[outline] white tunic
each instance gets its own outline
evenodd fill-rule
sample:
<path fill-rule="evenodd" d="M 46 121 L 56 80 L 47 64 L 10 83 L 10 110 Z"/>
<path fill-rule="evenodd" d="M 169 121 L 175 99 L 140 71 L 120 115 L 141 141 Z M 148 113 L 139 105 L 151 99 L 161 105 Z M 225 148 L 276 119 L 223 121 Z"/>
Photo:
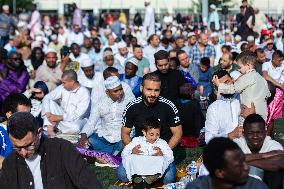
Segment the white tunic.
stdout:
<path fill-rule="evenodd" d="M 240 104 L 239 100 L 235 99 L 222 99 L 224 98 L 217 100 L 211 104 L 208 108 L 206 115 L 205 128 L 205 140 L 207 144 L 212 138 L 217 137 L 227 137 L 229 132 L 231 132 L 238 126 L 239 122 L 239 118 L 241 110 L 240 109 Z"/>
<path fill-rule="evenodd" d="M 121 140 L 122 115 L 127 104 L 135 98 L 125 98 L 120 102 L 114 102 L 110 97 L 106 96 L 102 98 L 101 98 L 99 102 L 96 104 L 92 104 L 91 113 L 89 118 L 87 122 L 84 126 L 81 132 L 82 133 L 86 133 L 89 137 L 93 132 L 97 133 L 99 137 L 103 137 L 104 138 L 111 143 L 115 143 Z M 101 126 L 97 127 L 96 128 L 97 123 L 100 119 L 101 121 Z"/>
<path fill-rule="evenodd" d="M 278 142 L 272 139 L 268 136 L 266 136 L 264 140 L 263 144 L 259 152 L 260 153 L 266 153 L 275 150 L 283 150 L 283 146 Z M 242 150 L 245 154 L 252 154 L 251 150 L 250 150 L 244 137 L 240 137 L 242 138 L 234 139 L 234 140 Z M 250 166 L 250 168 L 249 175 L 251 176 L 259 179 L 262 180 L 263 174 L 263 170 L 253 166 Z"/>
<path fill-rule="evenodd" d="M 102 86 L 104 85 L 104 81 L 103 74 L 100 72 L 95 72 L 94 77 L 93 75 L 93 79 L 91 79 L 87 78 L 85 74 L 84 73 L 79 75 L 78 78 L 79 83 L 83 86 L 87 88 L 92 89 L 97 85 L 101 85 Z"/>
<path fill-rule="evenodd" d="M 148 142 L 144 136 L 139 136 L 141 137 L 136 137 L 127 145 L 125 147 L 122 153 L 122 161 L 124 168 L 125 168 L 128 179 L 131 180 L 132 175 L 136 174 L 141 175 L 153 175 L 159 173 L 162 175 L 167 168 L 174 160 L 173 152 L 165 140 L 158 138 L 153 144 Z M 132 149 L 138 145 L 142 146 L 141 147 L 140 149 L 143 153 L 140 155 L 136 155 L 132 154 Z M 157 152 L 153 149 L 158 146 L 161 150 L 163 154 L 163 156 L 152 156 Z M 147 162 L 150 163 L 150 167 L 145 165 Z M 143 162 L 145 163 L 140 163 Z"/>
<path fill-rule="evenodd" d="M 72 32 L 69 33 L 67 37 L 67 45 L 70 46 L 71 46 L 72 43 L 76 43 L 80 46 L 83 45 L 84 36 L 82 32 L 80 32 L 76 34 L 76 33 L 72 31 Z"/>
<path fill-rule="evenodd" d="M 144 35 L 146 38 L 155 33 L 155 11 L 153 7 L 149 5 L 148 5 L 145 10 L 144 24 L 143 22 L 144 30 L 143 28 Z M 147 28 L 148 26 L 148 31 L 146 30 Z"/>
<path fill-rule="evenodd" d="M 262 64 L 262 71 L 266 71 L 271 78 L 282 84 L 284 83 L 284 65 L 282 62 L 281 66 L 277 67 L 275 67 L 273 66 L 271 61 L 267 62 L 266 62 Z"/>
<path fill-rule="evenodd" d="M 154 54 L 160 50 L 164 50 L 163 46 L 162 48 L 161 46 L 156 48 L 150 45 L 146 46 L 143 50 L 143 56 L 147 58 L 149 60 L 150 64 L 150 72 L 153 72 L 157 70 L 155 63 L 155 61 Z"/>
<path fill-rule="evenodd" d="M 129 53 L 125 56 L 123 56 L 119 53 L 115 55 L 115 57 L 120 63 L 123 68 L 125 67 L 126 61 L 128 59 L 134 55 L 131 53 Z"/>
<path fill-rule="evenodd" d="M 51 92 L 44 97 L 43 102 L 42 115 L 44 119 L 44 125 L 50 125 L 45 114 L 48 112 L 58 115 L 63 115 L 63 121 L 58 122 L 58 129 L 64 134 L 78 134 L 80 130 L 88 112 L 87 111 L 89 107 L 90 103 L 90 93 L 85 87 L 81 86 L 76 89 L 72 91 L 67 91 L 61 84 Z"/>

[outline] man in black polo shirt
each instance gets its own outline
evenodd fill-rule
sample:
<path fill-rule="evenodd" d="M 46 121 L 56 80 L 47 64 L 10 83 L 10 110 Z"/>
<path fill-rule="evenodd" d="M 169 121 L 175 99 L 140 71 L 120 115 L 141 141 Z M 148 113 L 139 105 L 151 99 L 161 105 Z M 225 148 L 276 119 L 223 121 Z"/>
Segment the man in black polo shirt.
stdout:
<path fill-rule="evenodd" d="M 169 145 L 172 149 L 177 146 L 181 138 L 182 134 L 182 127 L 180 123 L 180 119 L 178 111 L 174 104 L 160 95 L 161 82 L 158 75 L 154 73 L 149 73 L 144 76 L 142 84 L 140 88 L 142 93 L 142 97 L 138 97 L 127 105 L 125 111 L 123 115 L 123 125 L 121 135 L 124 146 L 130 143 L 131 139 L 130 134 L 133 127 L 135 128 L 135 136 L 143 136 L 142 131 L 143 126 L 142 124 L 148 117 L 153 117 L 159 120 L 161 124 L 161 128 L 160 137 L 161 138 L 168 142 Z M 164 183 L 170 183 L 175 181 L 175 176 L 176 168 L 173 162 L 165 172 L 164 177 Z M 126 175 L 125 170 L 122 165 L 117 169 L 118 177 L 121 181 L 126 182 L 128 181 Z M 139 147 L 137 146 L 132 150 L 139 153 Z M 157 153 L 162 153 L 159 149 Z"/>
<path fill-rule="evenodd" d="M 161 89 L 160 87 L 161 92 L 160 95 L 170 100 L 175 103 L 176 101 L 179 97 L 179 88 L 182 84 L 186 83 L 182 73 L 178 70 L 174 70 L 170 69 L 169 64 L 169 57 L 168 52 L 164 50 L 160 50 L 154 54 L 155 62 L 157 69 L 154 73 L 158 75 L 160 77 L 161 83 Z"/>

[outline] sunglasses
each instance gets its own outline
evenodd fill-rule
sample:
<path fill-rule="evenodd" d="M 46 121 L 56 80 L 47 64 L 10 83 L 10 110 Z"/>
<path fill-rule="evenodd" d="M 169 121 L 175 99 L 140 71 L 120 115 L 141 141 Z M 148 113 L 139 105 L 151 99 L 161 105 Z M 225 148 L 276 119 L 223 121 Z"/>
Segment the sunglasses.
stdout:
<path fill-rule="evenodd" d="M 20 61 L 22 59 L 20 58 L 9 58 L 12 60 L 16 61 Z"/>

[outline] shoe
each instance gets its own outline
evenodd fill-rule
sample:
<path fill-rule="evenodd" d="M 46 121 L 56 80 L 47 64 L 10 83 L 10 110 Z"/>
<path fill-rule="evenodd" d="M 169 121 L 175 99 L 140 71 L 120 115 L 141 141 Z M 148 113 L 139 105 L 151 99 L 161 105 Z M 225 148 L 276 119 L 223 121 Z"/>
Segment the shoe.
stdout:
<path fill-rule="evenodd" d="M 143 180 L 142 176 L 140 176 L 136 175 L 138 176 L 133 176 L 133 177 L 132 181 L 136 184 L 138 184 L 142 182 Z"/>
<path fill-rule="evenodd" d="M 150 185 L 151 184 L 157 180 L 158 180 L 158 179 L 160 175 L 161 174 L 156 174 L 154 175 L 150 175 L 145 177 L 145 179 L 144 179 L 146 183 Z"/>
<path fill-rule="evenodd" d="M 95 162 L 95 166 L 102 167 L 108 167 L 115 168 L 118 167 L 107 163 L 104 164 L 102 163 Z"/>

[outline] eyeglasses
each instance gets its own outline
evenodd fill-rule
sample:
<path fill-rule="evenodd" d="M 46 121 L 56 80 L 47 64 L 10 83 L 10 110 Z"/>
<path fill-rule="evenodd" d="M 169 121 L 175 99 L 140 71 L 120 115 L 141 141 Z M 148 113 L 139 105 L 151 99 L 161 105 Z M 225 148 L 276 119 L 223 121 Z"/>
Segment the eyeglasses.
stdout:
<path fill-rule="evenodd" d="M 29 144 L 25 146 L 19 147 L 13 147 L 13 148 L 16 152 L 20 152 L 23 148 L 24 149 L 29 152 L 31 152 L 35 150 L 36 146 L 37 145 L 39 141 L 39 137 L 37 136 L 36 136 L 34 141 Z"/>
<path fill-rule="evenodd" d="M 9 58 L 12 60 L 16 61 L 20 61 L 22 59 L 20 58 L 16 57 L 18 58 Z"/>
<path fill-rule="evenodd" d="M 268 43 L 267 46 L 269 45 L 273 45 L 273 43 Z"/>

